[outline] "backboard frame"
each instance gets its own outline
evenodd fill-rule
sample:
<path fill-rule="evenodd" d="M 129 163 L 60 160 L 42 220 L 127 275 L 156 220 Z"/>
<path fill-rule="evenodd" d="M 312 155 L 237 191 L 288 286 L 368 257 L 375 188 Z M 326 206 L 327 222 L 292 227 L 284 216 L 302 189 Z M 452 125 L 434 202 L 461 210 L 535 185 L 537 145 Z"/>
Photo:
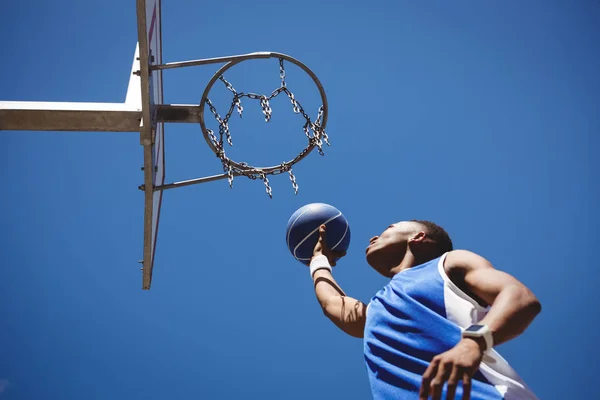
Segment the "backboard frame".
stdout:
<path fill-rule="evenodd" d="M 136 7 L 138 27 L 139 56 L 141 87 L 142 120 L 140 132 L 140 142 L 144 149 L 144 227 L 142 268 L 143 274 L 142 290 L 150 290 L 155 255 L 162 198 L 162 190 L 155 190 L 156 187 L 164 184 L 165 174 L 164 135 L 164 123 L 156 121 L 157 105 L 163 104 L 162 70 L 152 70 L 150 66 L 162 64 L 162 45 L 161 0 L 136 0 Z"/>

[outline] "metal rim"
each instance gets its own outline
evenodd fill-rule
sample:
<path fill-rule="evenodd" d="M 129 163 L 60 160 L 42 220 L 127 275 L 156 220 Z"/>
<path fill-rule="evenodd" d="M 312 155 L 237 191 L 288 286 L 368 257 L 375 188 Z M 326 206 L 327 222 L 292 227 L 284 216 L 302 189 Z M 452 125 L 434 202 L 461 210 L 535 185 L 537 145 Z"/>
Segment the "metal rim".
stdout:
<path fill-rule="evenodd" d="M 200 107 L 199 114 L 200 126 L 205 140 L 213 152 L 218 155 L 218 150 L 214 145 L 208 133 L 204 119 L 204 112 L 208 95 L 214 84 L 226 71 L 243 61 L 254 59 L 275 58 L 285 60 L 294 64 L 306 72 L 311 78 L 317 87 L 322 100 L 323 114 L 321 126 L 324 131 L 326 127 L 328 114 L 328 107 L 326 95 L 323 86 L 313 71 L 300 61 L 288 55 L 275 52 L 258 52 L 239 56 L 236 60 L 228 62 L 219 69 L 213 76 L 207 85 L 200 100 Z M 297 163 L 308 155 L 314 148 L 316 144 L 311 144 L 309 138 L 309 145 L 296 157 L 291 160 L 275 166 L 265 167 L 254 167 L 228 159 L 232 167 L 244 171 L 255 169 L 259 170 L 266 174 L 272 173 L 280 169 L 283 164 Z"/>

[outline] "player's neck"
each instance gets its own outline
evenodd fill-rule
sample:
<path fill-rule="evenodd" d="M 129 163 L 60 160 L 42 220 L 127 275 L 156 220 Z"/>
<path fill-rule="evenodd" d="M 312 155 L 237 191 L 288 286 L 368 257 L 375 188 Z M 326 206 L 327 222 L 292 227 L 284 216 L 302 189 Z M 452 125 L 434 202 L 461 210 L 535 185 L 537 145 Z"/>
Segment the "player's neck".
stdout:
<path fill-rule="evenodd" d="M 399 273 L 403 271 L 422 264 L 427 262 L 426 257 L 417 257 L 408 249 L 405 255 L 400 263 L 395 267 L 390 270 L 390 277 L 392 277 Z"/>
<path fill-rule="evenodd" d="M 408 250 L 400 263 L 395 267 L 393 267 L 390 271 L 390 277 L 392 277 L 399 273 L 412 267 L 415 265 L 415 258 L 413 254 Z"/>

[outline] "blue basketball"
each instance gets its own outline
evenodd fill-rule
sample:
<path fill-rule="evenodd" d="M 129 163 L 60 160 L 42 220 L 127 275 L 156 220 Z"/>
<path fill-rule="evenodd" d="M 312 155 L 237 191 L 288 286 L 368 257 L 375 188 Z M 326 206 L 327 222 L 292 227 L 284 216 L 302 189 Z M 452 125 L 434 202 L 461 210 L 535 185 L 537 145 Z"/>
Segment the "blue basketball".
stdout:
<path fill-rule="evenodd" d="M 331 250 L 340 251 L 346 251 L 349 246 L 351 236 L 348 222 L 342 213 L 336 208 L 330 205 L 322 203 L 312 203 L 304 206 L 295 211 L 287 222 L 286 236 L 287 246 L 289 250 L 296 259 L 306 265 L 309 265 L 312 257 L 314 248 L 317 243 L 319 236 L 319 227 L 324 224 L 326 225 L 326 240 L 327 244 Z"/>

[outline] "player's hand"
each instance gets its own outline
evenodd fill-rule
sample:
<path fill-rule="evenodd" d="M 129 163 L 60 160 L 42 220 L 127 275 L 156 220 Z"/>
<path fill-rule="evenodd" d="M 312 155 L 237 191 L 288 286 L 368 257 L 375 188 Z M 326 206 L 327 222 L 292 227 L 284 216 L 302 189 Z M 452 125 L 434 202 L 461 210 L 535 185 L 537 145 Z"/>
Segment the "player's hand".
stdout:
<path fill-rule="evenodd" d="M 445 352 L 434 357 L 431 363 L 423 375 L 422 383 L 419 394 L 419 400 L 442 400 L 442 389 L 447 381 L 447 395 L 445 400 L 454 400 L 458 383 L 462 381 L 463 391 L 463 395 L 462 400 L 469 400 L 471 392 L 471 379 L 478 369 L 483 356 L 483 351 L 480 345 L 474 339 L 462 339 L 455 347 Z"/>
<path fill-rule="evenodd" d="M 328 246 L 326 242 L 326 225 L 321 225 L 319 229 L 319 238 L 317 243 L 313 251 L 313 257 L 317 256 L 322 255 L 326 256 L 331 266 L 336 266 L 336 260 L 346 255 L 346 252 L 342 252 L 332 251 Z"/>

